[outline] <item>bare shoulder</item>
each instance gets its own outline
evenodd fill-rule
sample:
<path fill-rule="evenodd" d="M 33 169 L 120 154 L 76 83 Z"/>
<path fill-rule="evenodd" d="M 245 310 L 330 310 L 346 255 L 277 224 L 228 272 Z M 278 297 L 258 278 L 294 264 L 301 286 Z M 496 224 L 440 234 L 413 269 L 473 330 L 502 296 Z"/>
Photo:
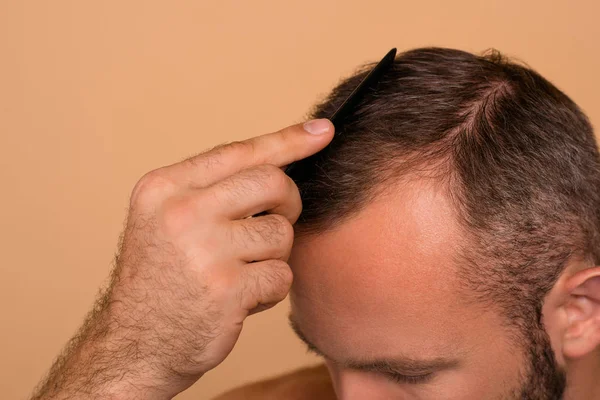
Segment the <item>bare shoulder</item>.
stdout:
<path fill-rule="evenodd" d="M 215 400 L 322 400 L 332 400 L 336 399 L 327 369 L 324 365 L 315 367 L 302 369 L 280 376 L 271 379 L 250 384 L 230 391 L 214 399 Z"/>

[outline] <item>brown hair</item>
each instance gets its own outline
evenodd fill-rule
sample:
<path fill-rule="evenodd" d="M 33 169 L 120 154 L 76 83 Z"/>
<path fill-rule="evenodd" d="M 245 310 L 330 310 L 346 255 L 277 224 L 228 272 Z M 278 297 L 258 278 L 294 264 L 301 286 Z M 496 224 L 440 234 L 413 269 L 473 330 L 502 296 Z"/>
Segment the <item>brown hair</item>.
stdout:
<path fill-rule="evenodd" d="M 460 252 L 461 279 L 477 299 L 501 305 L 512 323 L 530 327 L 533 321 L 540 322 L 543 298 L 569 260 L 575 257 L 590 263 L 600 263 L 600 159 L 592 128 L 587 118 L 572 100 L 540 75 L 529 68 L 507 60 L 496 51 L 480 56 L 457 50 L 438 48 L 420 48 L 400 54 L 391 69 L 385 73 L 376 90 L 365 96 L 338 128 L 338 134 L 327 150 L 301 164 L 303 175 L 294 178 L 301 192 L 304 209 L 296 228 L 299 235 L 321 233 L 360 211 L 391 180 L 416 170 L 428 170 L 447 187 L 467 236 Z M 315 118 L 328 118 L 373 65 L 367 65 L 365 69 L 340 83 L 310 115 Z"/>

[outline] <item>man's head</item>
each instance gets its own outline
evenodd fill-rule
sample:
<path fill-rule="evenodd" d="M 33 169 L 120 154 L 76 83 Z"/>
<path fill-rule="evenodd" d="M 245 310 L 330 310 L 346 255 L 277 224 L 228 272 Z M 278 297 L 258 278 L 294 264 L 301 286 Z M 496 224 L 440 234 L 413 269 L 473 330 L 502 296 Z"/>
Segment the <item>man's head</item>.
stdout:
<path fill-rule="evenodd" d="M 340 398 L 399 398 L 407 394 L 419 399 L 554 399 L 561 396 L 571 369 L 590 369 L 585 363 L 598 361 L 597 354 L 600 341 L 600 267 L 600 203 L 600 161 L 591 125 L 576 104 L 536 72 L 503 59 L 495 52 L 485 58 L 455 50 L 431 48 L 410 51 L 398 56 L 392 68 L 385 73 L 376 91 L 366 96 L 338 129 L 341 133 L 310 167 L 307 176 L 297 180 L 304 206 L 290 263 L 296 276 L 292 290 L 292 322 L 298 333 L 326 357 Z M 365 75 L 364 71 L 342 82 L 313 113 L 314 118 L 328 117 Z"/>

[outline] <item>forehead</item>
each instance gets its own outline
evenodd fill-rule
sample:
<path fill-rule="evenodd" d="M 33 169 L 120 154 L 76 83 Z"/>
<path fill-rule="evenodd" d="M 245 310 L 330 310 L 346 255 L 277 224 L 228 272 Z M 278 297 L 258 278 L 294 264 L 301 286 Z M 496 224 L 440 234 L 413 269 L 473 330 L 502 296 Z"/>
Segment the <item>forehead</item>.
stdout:
<path fill-rule="evenodd" d="M 401 340 L 403 352 L 431 352 L 432 356 L 448 350 L 442 347 L 456 346 L 461 322 L 471 318 L 458 303 L 455 258 L 460 237 L 453 208 L 443 189 L 426 181 L 413 181 L 400 184 L 378 198 L 358 214 L 335 229 L 316 236 L 297 239 L 290 260 L 295 277 L 291 295 L 293 316 L 303 331 L 323 351 L 344 355 L 353 349 L 360 349 L 362 357 L 366 351 L 374 356 L 391 351 Z"/>

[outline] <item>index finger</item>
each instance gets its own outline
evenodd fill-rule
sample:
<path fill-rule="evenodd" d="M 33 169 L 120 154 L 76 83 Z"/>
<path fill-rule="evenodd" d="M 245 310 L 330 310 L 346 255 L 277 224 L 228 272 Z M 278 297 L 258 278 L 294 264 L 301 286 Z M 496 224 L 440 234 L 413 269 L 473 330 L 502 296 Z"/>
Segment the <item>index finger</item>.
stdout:
<path fill-rule="evenodd" d="M 184 181 L 192 186 L 201 187 L 210 185 L 249 167 L 265 164 L 272 164 L 280 167 L 309 156 L 316 153 L 325 147 L 333 138 L 334 128 L 332 123 L 326 119 L 315 119 L 302 124 L 293 125 L 276 132 L 263 135 L 239 142 L 235 142 L 221 146 L 173 165 L 165 167 L 165 172 L 169 173 L 175 180 Z"/>

